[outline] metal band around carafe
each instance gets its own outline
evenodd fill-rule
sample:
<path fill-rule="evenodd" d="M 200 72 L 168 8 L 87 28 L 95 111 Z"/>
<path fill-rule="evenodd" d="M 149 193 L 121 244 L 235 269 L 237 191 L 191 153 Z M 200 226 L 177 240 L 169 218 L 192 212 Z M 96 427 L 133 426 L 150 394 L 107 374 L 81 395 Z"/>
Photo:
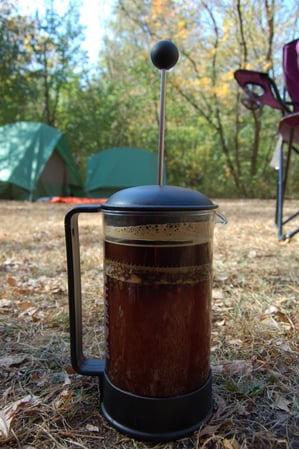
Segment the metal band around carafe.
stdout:
<path fill-rule="evenodd" d="M 205 264 L 193 266 L 173 267 L 143 266 L 128 264 L 106 259 L 105 262 L 105 275 L 123 282 L 146 285 L 164 285 L 168 284 L 175 285 L 180 285 L 193 284 L 205 281 L 210 281 L 212 277 L 212 264 Z"/>

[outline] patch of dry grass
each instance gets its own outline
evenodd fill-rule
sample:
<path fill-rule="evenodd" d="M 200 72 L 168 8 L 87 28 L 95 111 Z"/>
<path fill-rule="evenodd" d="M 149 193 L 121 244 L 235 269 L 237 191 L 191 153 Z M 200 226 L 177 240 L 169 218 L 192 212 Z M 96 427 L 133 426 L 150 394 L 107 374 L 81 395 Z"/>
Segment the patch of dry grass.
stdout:
<path fill-rule="evenodd" d="M 298 355 L 299 237 L 295 237 L 289 242 L 278 242 L 273 221 L 274 201 L 220 201 L 219 203 L 228 220 L 227 226 L 219 226 L 215 229 L 212 352 L 212 358 L 215 411 L 209 423 L 189 437 L 178 441 L 160 444 L 138 442 L 118 433 L 107 424 L 99 412 L 99 389 L 97 379 L 76 375 L 70 367 L 66 267 L 63 219 L 69 206 L 34 203 L 1 202 L 0 242 L 1 246 L 0 263 L 0 332 L 2 344 L 0 350 L 0 382 L 1 392 L 0 415 L 0 448 L 36 448 L 195 449 L 293 449 L 299 448 Z M 103 353 L 103 308 L 102 253 L 99 217 L 90 216 L 81 218 L 81 236 L 83 248 L 82 267 L 83 273 L 85 340 L 91 354 Z M 288 202 L 290 209 L 294 208 L 294 203 Z"/>

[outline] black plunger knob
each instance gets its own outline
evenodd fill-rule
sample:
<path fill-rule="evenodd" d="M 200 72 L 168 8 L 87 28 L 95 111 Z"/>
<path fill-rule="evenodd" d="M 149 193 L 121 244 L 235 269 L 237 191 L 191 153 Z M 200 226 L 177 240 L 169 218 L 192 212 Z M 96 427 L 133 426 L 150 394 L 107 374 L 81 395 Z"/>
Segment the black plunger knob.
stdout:
<path fill-rule="evenodd" d="M 168 40 L 163 40 L 155 44 L 151 51 L 151 59 L 154 65 L 159 69 L 164 69 L 168 70 L 175 66 L 178 60 L 179 56 L 179 52 L 175 44 Z"/>

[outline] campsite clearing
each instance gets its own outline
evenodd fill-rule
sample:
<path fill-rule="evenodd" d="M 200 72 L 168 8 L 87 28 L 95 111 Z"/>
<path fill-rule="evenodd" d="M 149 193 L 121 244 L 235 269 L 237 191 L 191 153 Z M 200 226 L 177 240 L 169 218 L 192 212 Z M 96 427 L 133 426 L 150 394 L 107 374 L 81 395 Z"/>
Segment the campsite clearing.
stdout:
<path fill-rule="evenodd" d="M 278 242 L 273 221 L 275 205 L 273 200 L 216 200 L 228 220 L 228 225 L 216 225 L 214 244 L 214 275 L 211 356 L 213 376 L 215 411 L 209 423 L 189 437 L 171 443 L 148 443 L 138 442 L 118 433 L 106 423 L 99 411 L 98 379 L 75 374 L 70 364 L 67 286 L 64 232 L 64 216 L 70 205 L 58 204 L 1 201 L 0 240 L 1 244 L 0 265 L 1 286 L 0 307 L 0 383 L 1 395 L 0 446 L 4 448 L 36 448 L 173 449 L 294 449 L 299 447 L 298 408 L 299 353 L 298 340 L 299 257 L 299 234 L 290 241 Z M 88 355 L 104 355 L 103 332 L 103 261 L 100 214 L 80 217 L 82 252 L 82 277 L 84 304 L 85 343 Z M 294 211 L 294 201 L 285 204 Z"/>

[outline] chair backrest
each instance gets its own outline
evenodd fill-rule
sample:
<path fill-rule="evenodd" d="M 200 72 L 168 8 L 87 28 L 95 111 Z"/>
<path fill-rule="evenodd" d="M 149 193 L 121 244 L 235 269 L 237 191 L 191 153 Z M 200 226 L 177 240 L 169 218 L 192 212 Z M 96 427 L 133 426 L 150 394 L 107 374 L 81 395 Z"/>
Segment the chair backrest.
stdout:
<path fill-rule="evenodd" d="M 240 69 L 234 72 L 234 76 L 237 82 L 250 97 L 258 102 L 279 110 L 288 111 L 284 104 L 280 96 L 277 88 L 273 80 L 269 77 L 267 73 L 254 71 L 250 70 Z M 256 89 L 258 86 L 259 90 Z"/>
<path fill-rule="evenodd" d="M 284 45 L 283 50 L 283 67 L 285 87 L 290 97 L 293 104 L 293 108 L 294 112 L 299 112 L 299 49 L 299 38 Z"/>

